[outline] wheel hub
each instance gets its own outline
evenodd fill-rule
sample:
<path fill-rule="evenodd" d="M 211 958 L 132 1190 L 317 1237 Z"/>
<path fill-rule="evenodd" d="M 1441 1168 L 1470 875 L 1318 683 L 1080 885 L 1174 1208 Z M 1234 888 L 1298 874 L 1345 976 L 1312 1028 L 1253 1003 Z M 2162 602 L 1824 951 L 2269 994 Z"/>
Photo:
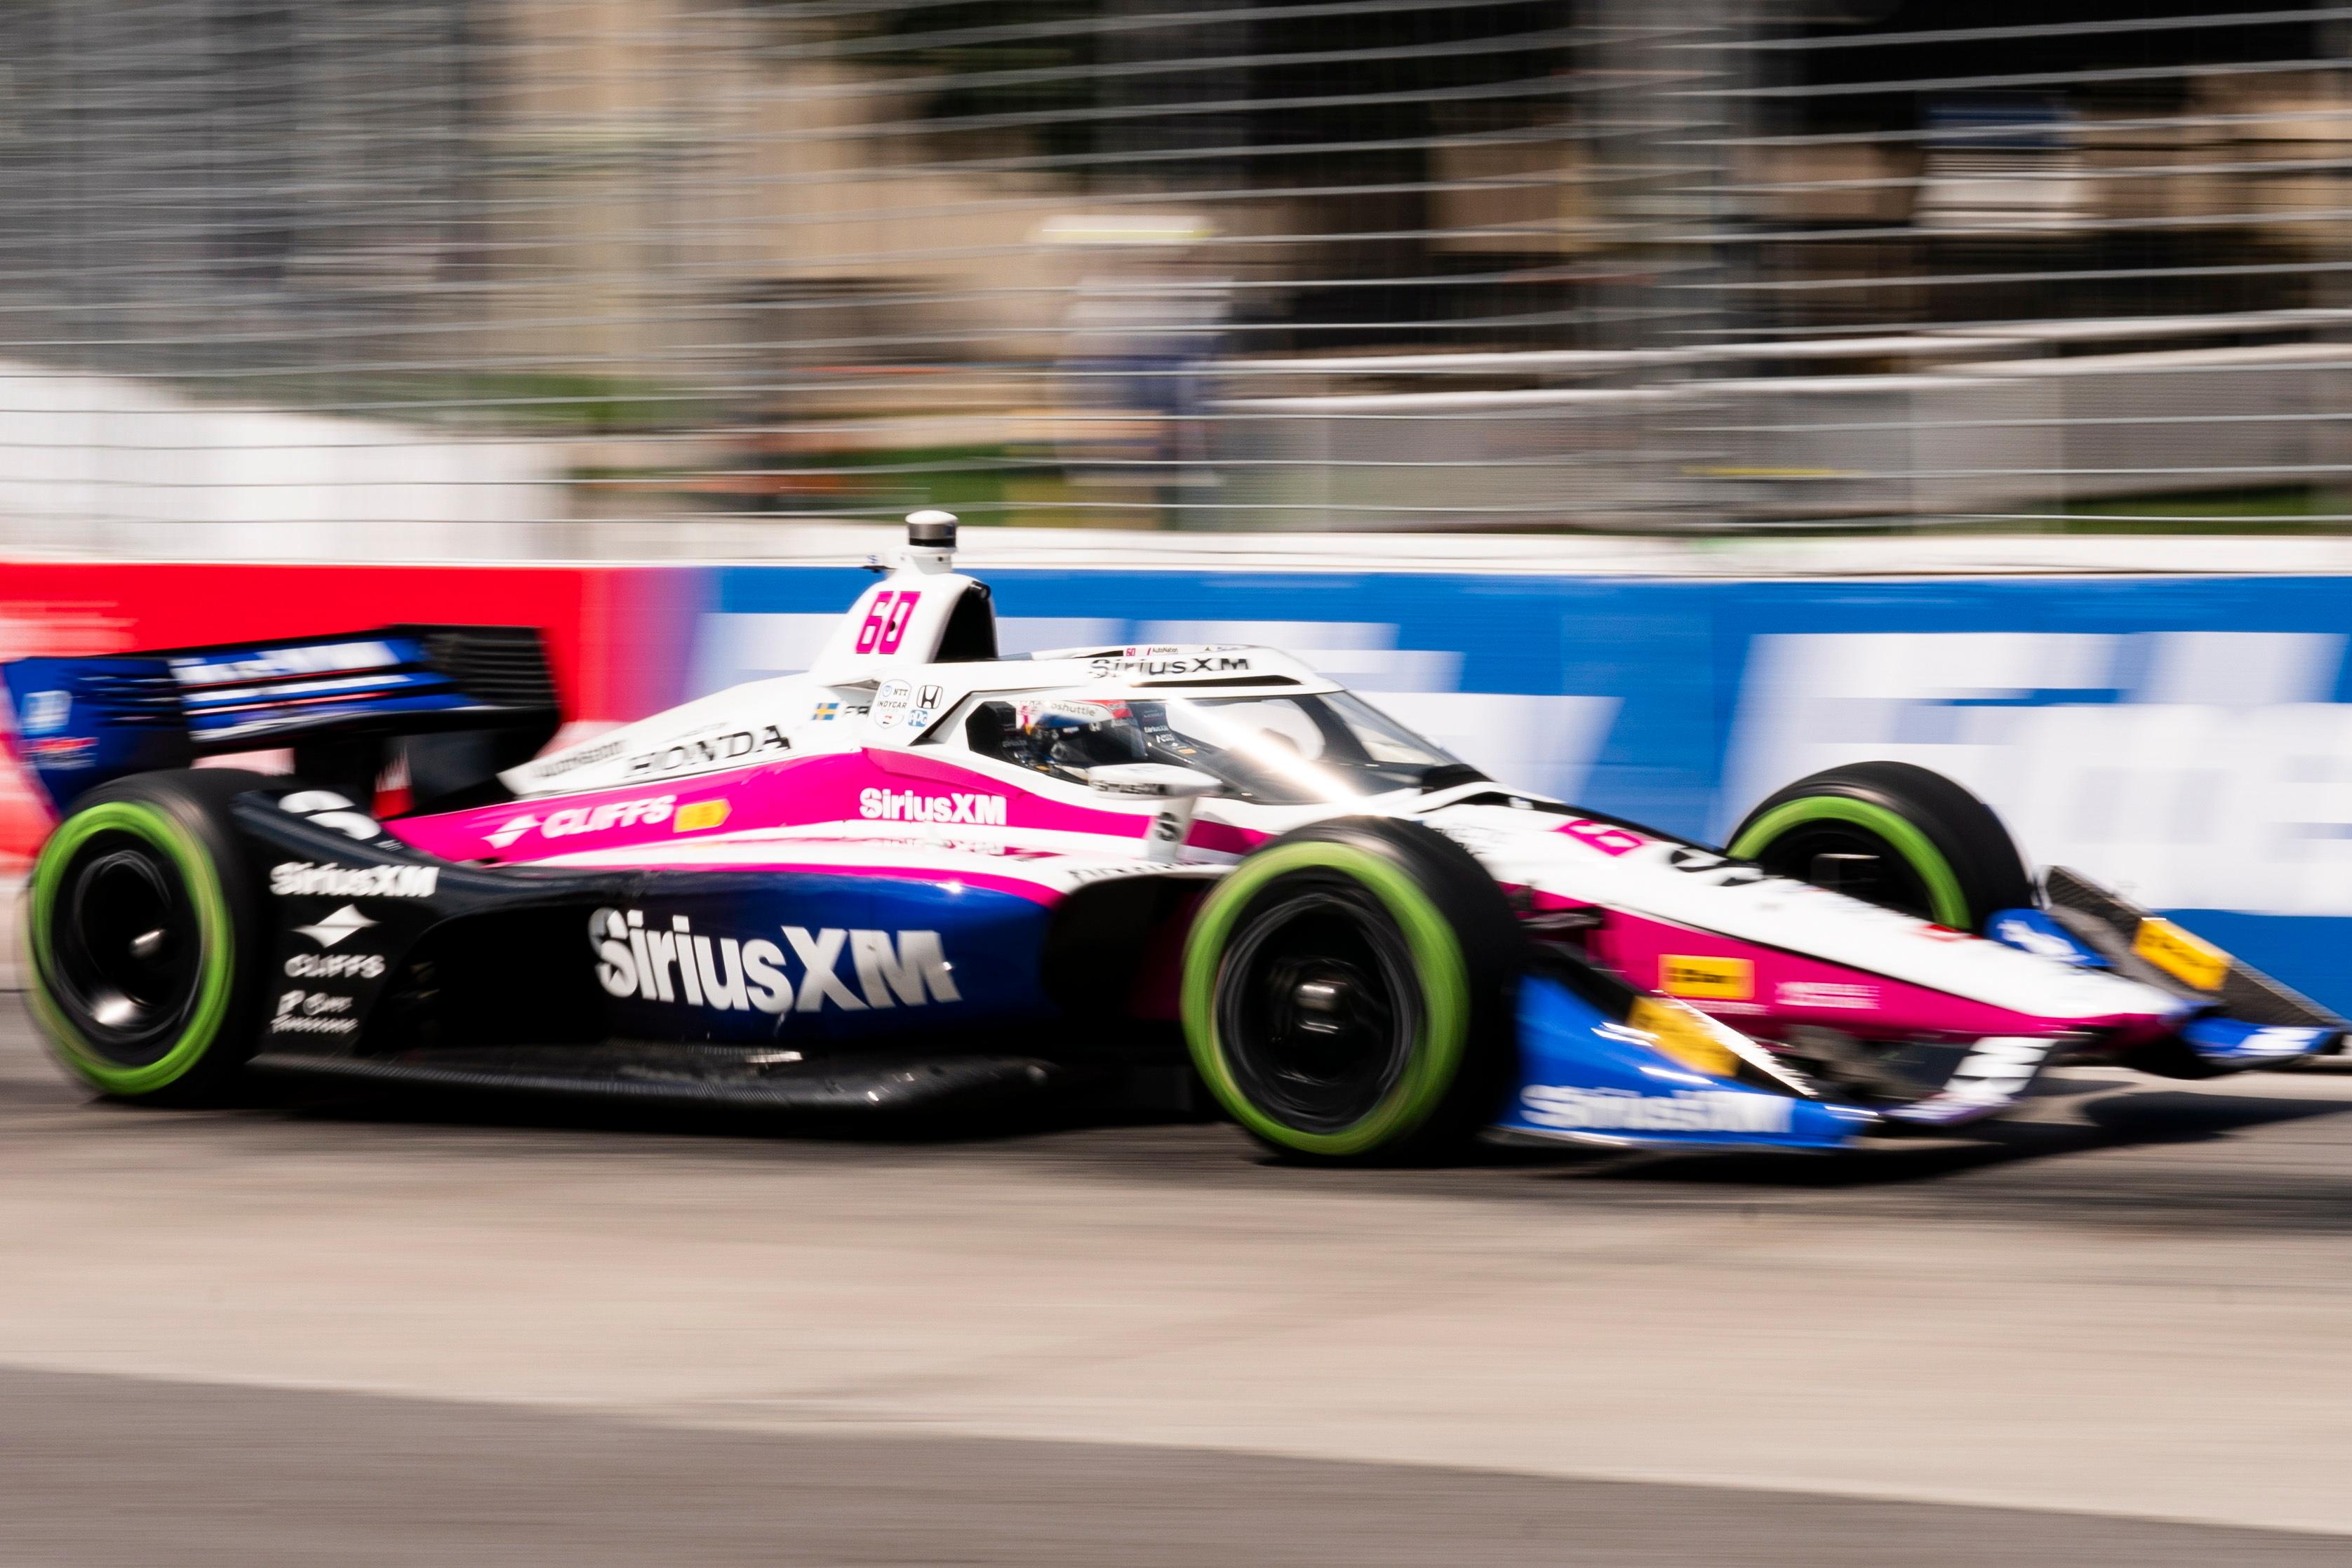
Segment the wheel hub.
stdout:
<path fill-rule="evenodd" d="M 1291 1001 L 1298 1029 L 1306 1032 L 1322 1035 L 1337 1034 L 1346 1028 L 1349 1011 L 1356 999 L 1348 978 L 1336 973 L 1311 973 L 1297 980 L 1292 991 Z"/>
<path fill-rule="evenodd" d="M 123 834 L 94 838 L 76 857 L 63 879 L 55 948 L 59 998 L 80 1016 L 92 1042 L 111 1059 L 134 1066 L 160 1054 L 194 998 L 198 951 L 194 917 L 176 870 L 152 847 Z"/>
<path fill-rule="evenodd" d="M 1324 1131 L 1350 1125 L 1370 1113 L 1391 1088 L 1408 1056 L 1418 1014 L 1408 957 L 1376 910 L 1349 884 L 1293 888 L 1245 915 L 1227 963 L 1237 970 L 1222 1024 L 1237 1076 L 1248 1082 L 1253 1097 L 1303 1130 Z"/>

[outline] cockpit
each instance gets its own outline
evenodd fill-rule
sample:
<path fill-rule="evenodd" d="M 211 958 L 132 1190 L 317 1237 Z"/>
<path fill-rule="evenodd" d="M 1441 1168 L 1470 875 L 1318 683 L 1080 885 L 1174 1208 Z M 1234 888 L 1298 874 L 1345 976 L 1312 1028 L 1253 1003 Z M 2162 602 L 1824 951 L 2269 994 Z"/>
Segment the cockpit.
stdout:
<path fill-rule="evenodd" d="M 1045 692 L 978 701 L 962 723 L 963 739 L 977 755 L 1082 784 L 1097 767 L 1147 762 L 1181 767 L 1213 777 L 1227 798 L 1267 805 L 1327 803 L 1476 779 L 1482 775 L 1349 693 L 1339 692 L 1224 696 L 1114 696 Z"/>

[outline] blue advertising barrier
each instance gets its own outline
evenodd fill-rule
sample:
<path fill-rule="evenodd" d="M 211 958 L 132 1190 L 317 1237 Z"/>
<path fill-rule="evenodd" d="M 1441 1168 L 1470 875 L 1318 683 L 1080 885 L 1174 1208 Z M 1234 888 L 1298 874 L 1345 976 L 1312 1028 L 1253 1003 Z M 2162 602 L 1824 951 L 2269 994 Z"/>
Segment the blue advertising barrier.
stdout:
<path fill-rule="evenodd" d="M 2352 931 L 2352 674 L 2345 656 L 2352 579 L 2328 577 L 1672 580 L 1513 575 L 1016 570 L 992 571 L 1006 651 L 1137 642 L 1263 643 L 1286 647 L 1501 779 L 1709 841 L 1721 841 L 1750 804 L 1781 784 L 1822 767 L 1875 757 L 1914 761 L 1959 779 L 2000 810 L 2032 862 L 2070 864 L 2187 922 L 2323 1001 L 2352 1012 L 2352 969 L 2341 955 Z M 746 566 L 707 570 L 689 667 L 693 692 L 803 667 L 866 578 L 852 570 Z"/>

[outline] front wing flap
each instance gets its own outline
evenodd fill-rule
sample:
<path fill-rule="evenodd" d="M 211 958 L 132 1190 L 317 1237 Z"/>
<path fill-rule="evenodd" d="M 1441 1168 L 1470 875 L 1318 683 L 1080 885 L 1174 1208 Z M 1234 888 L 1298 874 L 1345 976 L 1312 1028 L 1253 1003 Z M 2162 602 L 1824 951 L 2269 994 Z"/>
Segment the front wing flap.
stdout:
<path fill-rule="evenodd" d="M 2168 1076 L 2200 1077 L 2258 1067 L 2273 1067 L 2342 1049 L 2348 1024 L 2339 1016 L 2173 922 L 2145 910 L 2068 867 L 2051 867 L 2043 878 L 2044 911 L 2005 911 L 1990 923 L 1995 937 L 2034 951 L 2052 950 L 2053 936 L 2084 956 L 2070 960 L 2097 965 L 2199 1004 L 2202 1010 L 2178 1030 L 2137 1046 L 2124 1059 L 2131 1065 Z"/>
<path fill-rule="evenodd" d="M 1496 1134 L 1630 1147 L 1832 1149 L 1846 1146 L 1880 1120 L 1868 1109 L 1812 1097 L 1802 1081 L 1772 1062 L 1769 1052 L 1723 1024 L 1667 999 L 1638 993 L 1606 973 L 1556 953 L 1522 980 L 1517 1006 L 1519 1077 L 1491 1128 Z"/>

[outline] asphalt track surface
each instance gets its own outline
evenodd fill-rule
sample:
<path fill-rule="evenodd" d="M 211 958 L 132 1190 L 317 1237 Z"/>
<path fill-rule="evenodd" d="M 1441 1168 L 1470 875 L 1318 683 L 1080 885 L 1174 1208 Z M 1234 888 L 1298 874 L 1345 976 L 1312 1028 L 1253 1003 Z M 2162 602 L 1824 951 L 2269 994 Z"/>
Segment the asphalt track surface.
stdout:
<path fill-rule="evenodd" d="M 951 1142 L 754 1134 L 736 1124 L 342 1100 L 181 1114 L 90 1103 L 40 1059 L 15 998 L 0 997 L 0 1563 L 964 1563 L 2263 1564 L 2352 1563 L 2352 1071 L 2178 1085 L 2082 1071 L 1995 1139 L 1839 1160 L 1501 1155 L 1449 1171 L 1328 1173 L 1267 1163 L 1219 1124 L 989 1127 Z"/>

